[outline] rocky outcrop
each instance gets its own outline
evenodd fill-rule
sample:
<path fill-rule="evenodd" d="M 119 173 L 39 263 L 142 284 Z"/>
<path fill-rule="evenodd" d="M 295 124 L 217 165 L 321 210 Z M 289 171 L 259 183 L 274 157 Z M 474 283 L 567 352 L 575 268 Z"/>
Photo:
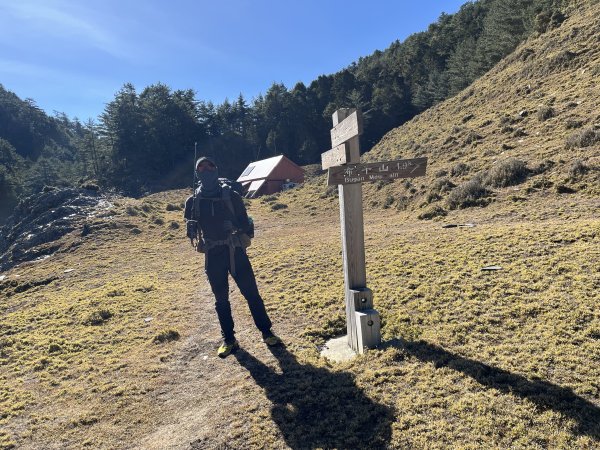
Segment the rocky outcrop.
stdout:
<path fill-rule="evenodd" d="M 29 261 L 54 252 L 59 246 L 51 244 L 67 234 L 81 227 L 85 233 L 85 221 L 111 206 L 105 195 L 97 189 L 71 188 L 46 188 L 41 192 L 22 200 L 17 206 L 13 214 L 0 230 L 0 271 L 4 271 L 21 262 Z"/>

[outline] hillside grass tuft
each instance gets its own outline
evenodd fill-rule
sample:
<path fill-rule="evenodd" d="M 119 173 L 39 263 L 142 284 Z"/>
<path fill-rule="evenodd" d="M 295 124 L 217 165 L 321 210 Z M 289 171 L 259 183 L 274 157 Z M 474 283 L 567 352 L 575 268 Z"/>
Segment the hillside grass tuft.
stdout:
<path fill-rule="evenodd" d="M 448 208 L 452 210 L 480 206 L 485 206 L 489 204 L 492 192 L 488 190 L 484 184 L 481 176 L 477 176 L 472 179 L 459 185 L 450 192 L 447 199 Z"/>
<path fill-rule="evenodd" d="M 492 187 L 505 187 L 515 185 L 521 183 L 527 178 L 529 171 L 525 162 L 514 158 L 509 158 L 509 159 L 501 161 L 496 164 L 489 170 L 484 178 L 484 183 Z"/>
<path fill-rule="evenodd" d="M 600 131 L 596 130 L 592 128 L 588 128 L 575 133 L 568 137 L 566 142 L 566 146 L 568 149 L 575 148 L 580 148 L 589 147 L 596 144 L 596 143 L 600 142 Z"/>

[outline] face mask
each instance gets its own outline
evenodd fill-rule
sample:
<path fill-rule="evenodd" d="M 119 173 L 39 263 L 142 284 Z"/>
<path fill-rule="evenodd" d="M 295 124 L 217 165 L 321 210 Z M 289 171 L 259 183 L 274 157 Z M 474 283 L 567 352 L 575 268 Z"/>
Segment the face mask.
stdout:
<path fill-rule="evenodd" d="M 208 170 L 203 171 L 198 173 L 199 179 L 201 183 L 201 192 L 204 194 L 212 194 L 217 192 L 219 187 L 218 180 L 218 171 L 216 170 L 212 171 Z"/>

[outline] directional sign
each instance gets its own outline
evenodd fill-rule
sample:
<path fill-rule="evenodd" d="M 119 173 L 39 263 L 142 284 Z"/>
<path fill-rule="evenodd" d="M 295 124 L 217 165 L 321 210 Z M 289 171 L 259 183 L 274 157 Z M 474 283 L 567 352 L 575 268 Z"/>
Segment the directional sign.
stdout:
<path fill-rule="evenodd" d="M 325 170 L 330 167 L 342 165 L 347 163 L 351 161 L 350 146 L 348 142 L 344 142 L 346 143 L 341 144 L 336 147 L 321 154 L 322 160 L 322 169 Z"/>
<path fill-rule="evenodd" d="M 392 180 L 424 176 L 426 171 L 427 158 L 410 159 L 371 163 L 358 163 L 341 166 L 329 167 L 328 172 L 328 185 L 343 185 L 356 183 L 371 182 L 382 180 Z"/>
<path fill-rule="evenodd" d="M 332 147 L 335 147 L 347 141 L 353 137 L 360 135 L 363 131 L 363 126 L 362 115 L 359 111 L 355 111 L 331 129 L 331 135 Z"/>

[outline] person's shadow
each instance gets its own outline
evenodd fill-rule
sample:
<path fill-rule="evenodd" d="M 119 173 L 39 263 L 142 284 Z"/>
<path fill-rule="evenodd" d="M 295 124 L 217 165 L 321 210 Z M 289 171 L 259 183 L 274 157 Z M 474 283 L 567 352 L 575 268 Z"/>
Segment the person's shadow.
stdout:
<path fill-rule="evenodd" d="M 436 368 L 447 367 L 460 372 L 472 378 L 485 387 L 494 389 L 507 394 L 512 394 L 528 400 L 537 405 L 540 410 L 553 410 L 574 420 L 577 424 L 573 432 L 579 435 L 586 435 L 600 442 L 600 408 L 593 403 L 575 394 L 572 389 L 556 385 L 549 382 L 537 379 L 531 380 L 523 376 L 500 369 L 481 362 L 456 355 L 438 346 L 422 341 L 407 341 L 400 338 L 384 343 L 381 348 L 394 347 L 405 351 L 405 356 L 413 356 L 423 362 L 432 362 Z"/>
<path fill-rule="evenodd" d="M 367 397 L 355 383 L 352 375 L 348 373 L 338 373 L 306 364 L 300 364 L 293 355 L 284 346 L 268 347 L 278 361 L 282 373 L 278 373 L 243 349 L 239 349 L 235 355 L 240 364 L 248 370 L 258 385 L 264 389 L 268 398 L 272 404 L 272 418 L 279 428 L 288 446 L 294 449 L 330 448 L 347 449 L 368 449 L 386 448 L 391 436 L 391 424 L 394 416 L 392 408 L 377 403 Z"/>

